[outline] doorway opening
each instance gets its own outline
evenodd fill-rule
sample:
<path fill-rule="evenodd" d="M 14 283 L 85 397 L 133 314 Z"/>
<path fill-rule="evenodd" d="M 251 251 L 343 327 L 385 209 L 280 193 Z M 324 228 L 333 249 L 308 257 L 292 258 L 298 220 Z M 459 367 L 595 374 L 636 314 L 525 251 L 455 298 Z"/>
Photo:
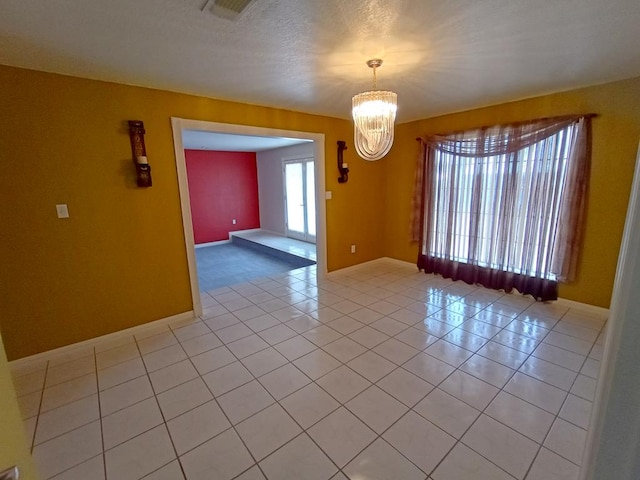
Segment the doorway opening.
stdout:
<path fill-rule="evenodd" d="M 324 197 L 325 183 L 324 160 L 324 134 L 265 128 L 185 119 L 172 117 L 172 126 L 180 195 L 185 241 L 194 310 L 195 315 L 202 315 L 202 306 L 198 273 L 191 204 L 185 154 L 184 133 L 194 131 L 256 137 L 280 137 L 312 142 L 313 148 L 312 158 L 307 158 L 303 168 L 305 176 L 300 178 L 307 188 L 301 193 L 304 201 L 302 224 L 306 229 L 301 230 L 307 242 L 312 239 L 315 243 L 315 253 L 318 275 L 322 276 L 327 273 L 326 258 L 326 221 Z M 291 238 L 299 240 L 300 236 Z M 287 205 L 280 205 L 284 209 Z"/>

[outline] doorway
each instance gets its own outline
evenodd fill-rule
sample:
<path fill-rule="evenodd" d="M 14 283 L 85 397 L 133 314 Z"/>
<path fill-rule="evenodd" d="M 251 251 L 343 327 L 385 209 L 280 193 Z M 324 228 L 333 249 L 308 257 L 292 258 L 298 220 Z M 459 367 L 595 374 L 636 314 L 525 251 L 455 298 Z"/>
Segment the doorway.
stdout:
<path fill-rule="evenodd" d="M 316 213 L 315 190 L 314 159 L 303 159 L 285 160 L 283 167 L 285 192 L 286 236 L 292 238 L 311 243 L 316 243 Z"/>
<path fill-rule="evenodd" d="M 326 212 L 324 199 L 325 181 L 325 170 L 324 134 L 257 127 L 185 119 L 172 117 L 172 126 L 177 173 L 178 177 L 185 242 L 194 312 L 198 316 L 202 314 L 202 307 L 196 262 L 193 228 L 183 140 L 183 132 L 187 130 L 238 135 L 269 137 L 282 137 L 302 139 L 312 141 L 314 146 L 313 157 L 316 161 L 312 163 L 313 167 L 307 167 L 315 182 L 315 189 L 311 193 L 307 188 L 307 203 L 312 204 L 308 196 L 310 192 L 315 209 L 314 213 L 317 218 L 315 222 L 316 230 L 314 236 L 316 245 L 317 265 L 317 276 L 323 276 L 327 273 L 326 250 Z M 307 214 L 307 223 L 310 224 L 311 216 Z"/>

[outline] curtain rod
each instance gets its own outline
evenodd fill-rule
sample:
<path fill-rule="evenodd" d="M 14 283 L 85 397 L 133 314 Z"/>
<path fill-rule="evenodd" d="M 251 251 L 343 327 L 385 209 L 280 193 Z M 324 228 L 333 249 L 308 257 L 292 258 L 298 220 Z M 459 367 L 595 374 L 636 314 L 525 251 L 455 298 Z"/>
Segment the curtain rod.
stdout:
<path fill-rule="evenodd" d="M 550 117 L 543 117 L 535 119 L 516 122 L 501 124 L 497 124 L 500 125 L 520 125 L 536 121 L 555 119 L 559 120 L 565 118 L 595 118 L 600 115 L 596 113 L 588 113 L 586 114 L 566 115 L 562 116 Z M 495 125 L 488 126 L 474 127 L 469 130 L 480 130 L 494 127 L 497 125 Z M 440 136 L 445 136 L 463 132 L 464 130 L 455 131 L 443 134 L 434 134 Z M 423 137 L 416 137 L 416 141 L 421 141 Z"/>

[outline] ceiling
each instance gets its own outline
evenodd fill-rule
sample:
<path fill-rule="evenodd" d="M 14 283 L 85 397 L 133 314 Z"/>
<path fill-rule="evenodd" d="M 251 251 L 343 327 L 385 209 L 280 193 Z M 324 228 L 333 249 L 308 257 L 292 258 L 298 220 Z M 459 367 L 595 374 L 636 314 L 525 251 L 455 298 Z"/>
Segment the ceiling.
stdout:
<path fill-rule="evenodd" d="M 398 92 L 398 122 L 406 121 L 640 75 L 640 50 L 639 46 L 640 0 L 256 0 L 235 22 L 212 15 L 207 0 L 0 0 L 0 63 L 15 66 L 245 102 L 348 119 L 352 95 L 371 88 L 372 72 L 365 64 L 366 59 L 381 57 L 385 63 L 378 71 L 378 87 Z"/>
<path fill-rule="evenodd" d="M 310 142 L 312 140 L 278 137 L 267 137 L 232 134 L 217 133 L 205 131 L 191 130 L 183 130 L 182 135 L 183 145 L 184 149 L 205 150 L 230 151 L 235 152 L 258 152 Z"/>

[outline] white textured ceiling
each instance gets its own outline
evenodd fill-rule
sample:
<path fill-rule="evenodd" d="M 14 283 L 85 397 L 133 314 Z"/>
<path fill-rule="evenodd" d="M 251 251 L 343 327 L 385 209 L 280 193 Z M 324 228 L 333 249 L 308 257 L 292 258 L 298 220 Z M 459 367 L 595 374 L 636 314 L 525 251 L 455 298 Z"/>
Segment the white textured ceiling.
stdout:
<path fill-rule="evenodd" d="M 27 68 L 164 89 L 345 118 L 349 118 L 351 96 L 371 87 L 371 70 L 364 64 L 368 58 L 383 57 L 384 65 L 378 70 L 379 88 L 397 91 L 399 122 L 640 75 L 640 0 L 256 0 L 240 18 L 233 22 L 200 10 L 207 0 L 0 0 L 0 63 Z"/>
<path fill-rule="evenodd" d="M 298 139 L 281 137 L 266 137 L 232 134 L 216 133 L 204 131 L 192 130 L 183 130 L 182 137 L 184 149 L 205 150 L 230 151 L 237 152 L 258 152 L 310 142 L 311 140 Z"/>

